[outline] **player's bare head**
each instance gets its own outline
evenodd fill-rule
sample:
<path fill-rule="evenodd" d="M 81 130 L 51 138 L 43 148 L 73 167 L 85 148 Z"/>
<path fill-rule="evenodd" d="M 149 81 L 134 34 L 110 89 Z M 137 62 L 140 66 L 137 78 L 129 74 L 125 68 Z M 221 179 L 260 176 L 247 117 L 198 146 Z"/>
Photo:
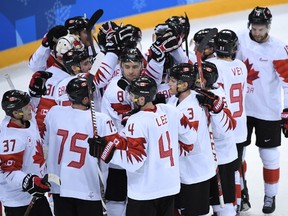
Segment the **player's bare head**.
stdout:
<path fill-rule="evenodd" d="M 141 72 L 144 67 L 144 58 L 142 54 L 138 48 L 128 48 L 124 50 L 120 57 L 120 64 L 122 72 L 123 77 L 129 81 L 130 82 L 134 79 L 139 77 Z"/>
<path fill-rule="evenodd" d="M 85 78 L 76 77 L 69 81 L 69 82 L 66 87 L 66 91 L 68 95 L 69 100 L 74 104 L 82 105 L 88 108 L 90 108 L 90 104 L 88 92 L 88 86 L 87 79 Z M 92 89 L 94 92 L 95 88 L 95 86 L 93 83 L 92 85 Z"/>
<path fill-rule="evenodd" d="M 238 45 L 238 38 L 235 32 L 231 30 L 227 29 L 226 29 L 219 31 L 215 40 L 215 49 L 217 56 L 221 58 L 230 57 L 233 59 L 234 59 L 237 51 Z"/>
<path fill-rule="evenodd" d="M 86 50 L 81 51 L 77 50 L 71 49 L 63 55 L 63 63 L 66 69 L 69 74 L 75 75 L 79 73 L 87 73 L 91 69 L 92 65 L 91 59 Z"/>
<path fill-rule="evenodd" d="M 203 81 L 206 89 L 213 89 L 215 85 L 218 78 L 218 71 L 216 65 L 213 63 L 208 61 L 204 61 L 201 63 L 203 76 L 204 80 Z M 196 63 L 194 64 L 194 68 L 196 75 L 196 85 L 200 86 L 200 76 L 198 67 L 198 63 Z"/>
<path fill-rule="evenodd" d="M 180 63 L 182 64 L 177 64 L 172 67 L 170 71 L 169 81 L 169 85 L 171 94 L 178 96 L 183 92 L 187 91 L 194 88 L 195 86 L 196 76 L 193 65 L 188 63 Z"/>
<path fill-rule="evenodd" d="M 9 90 L 4 93 L 1 104 L 2 105 L 2 109 L 5 111 L 6 115 L 13 117 L 13 118 L 22 119 L 24 114 L 25 110 L 28 105 L 30 106 L 30 97 L 28 94 L 28 93 L 18 90 Z M 30 120 L 32 116 L 31 115 L 31 106 L 29 111 L 27 108 L 27 114 L 30 115 L 23 120 Z"/>
<path fill-rule="evenodd" d="M 150 77 L 145 77 L 140 77 L 135 79 L 128 85 L 127 90 L 130 96 L 130 98 L 134 104 L 135 105 L 139 107 L 141 107 L 148 103 L 153 101 L 155 98 L 155 97 L 157 90 L 157 85 L 154 79 Z"/>

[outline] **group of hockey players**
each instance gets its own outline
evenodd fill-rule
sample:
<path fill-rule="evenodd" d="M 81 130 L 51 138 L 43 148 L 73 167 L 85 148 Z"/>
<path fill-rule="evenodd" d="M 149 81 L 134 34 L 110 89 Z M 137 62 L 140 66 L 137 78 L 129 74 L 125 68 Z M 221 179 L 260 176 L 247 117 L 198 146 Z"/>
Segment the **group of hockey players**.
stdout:
<path fill-rule="evenodd" d="M 4 93 L 1 104 L 6 116 L 2 122 L 0 133 L 0 197 L 6 216 L 52 216 L 85 216 L 89 215 L 130 216 L 188 216 L 209 215 L 211 205 L 215 216 L 233 216 L 251 208 L 245 174 L 246 170 L 245 151 L 250 142 L 253 130 L 255 130 L 256 142 L 263 165 L 264 194 L 263 213 L 269 214 L 275 211 L 280 172 L 279 165 L 279 147 L 281 143 L 281 129 L 288 138 L 288 70 L 288 47 L 269 34 L 272 18 L 269 8 L 256 6 L 248 16 L 248 29 L 238 34 L 229 29 L 217 30 L 209 28 L 201 29 L 193 36 L 194 52 L 186 50 L 190 26 L 187 16 L 173 16 L 155 27 L 152 43 L 147 53 L 141 50 L 141 29 L 131 24 L 117 24 L 111 20 L 102 24 L 92 44 L 87 38 L 88 19 L 82 16 L 70 18 L 64 24 L 52 27 L 43 38 L 41 46 L 34 52 L 29 61 L 29 67 L 33 72 L 29 85 L 28 93 L 18 90 L 10 90 Z M 282 86 L 284 91 L 284 108 L 282 112 L 281 95 Z M 61 179 L 61 184 L 56 184 L 53 176 Z M 96 56 L 92 53 L 93 48 L 99 52 Z"/>

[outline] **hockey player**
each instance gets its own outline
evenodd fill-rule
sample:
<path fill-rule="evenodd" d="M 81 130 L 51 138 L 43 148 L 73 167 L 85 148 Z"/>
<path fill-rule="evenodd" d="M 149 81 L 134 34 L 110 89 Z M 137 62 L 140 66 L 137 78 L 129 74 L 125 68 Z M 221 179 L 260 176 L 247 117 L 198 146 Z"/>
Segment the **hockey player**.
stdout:
<path fill-rule="evenodd" d="M 136 215 L 140 216 L 153 215 L 172 216 L 174 207 L 174 195 L 179 192 L 180 187 L 179 170 L 179 147 L 178 140 L 183 146 L 186 145 L 187 152 L 191 151 L 196 137 L 196 132 L 189 123 L 187 118 L 170 105 L 161 104 L 153 105 L 153 100 L 157 91 L 156 83 L 152 78 L 146 77 L 140 77 L 132 81 L 128 86 L 129 97 L 135 106 L 139 108 L 139 112 L 135 113 L 129 118 L 125 127 L 123 130 L 126 137 L 125 149 L 121 150 L 115 148 L 115 144 L 105 142 L 100 145 L 90 141 L 90 146 L 96 153 L 93 155 L 99 157 L 104 161 L 119 165 L 127 170 L 128 180 L 128 201 L 126 215 L 129 216 Z"/>
<path fill-rule="evenodd" d="M 55 89 L 59 82 L 65 78 L 71 76 L 67 73 L 62 60 L 64 54 L 73 48 L 73 49 L 78 50 L 84 50 L 84 46 L 82 42 L 74 35 L 68 34 L 68 35 L 61 37 L 58 41 L 55 47 L 55 52 L 56 62 L 50 67 L 46 71 L 50 74 L 48 77 L 47 73 L 37 73 L 39 72 L 34 73 L 30 81 L 29 87 L 31 96 L 40 98 L 39 105 L 38 103 L 37 109 L 36 118 L 39 130 L 42 137 L 45 129 L 43 121 L 47 113 L 52 106 L 56 105 L 55 96 L 56 96 Z M 35 82 L 36 79 L 40 82 Z M 43 91 L 44 88 L 47 91 Z"/>
<path fill-rule="evenodd" d="M 208 59 L 216 57 L 214 48 L 215 44 L 215 39 L 216 35 L 211 39 L 210 39 L 205 48 L 201 57 L 201 58 L 203 61 Z M 192 40 L 190 41 L 194 41 L 194 51 L 196 51 L 198 47 L 202 40 L 211 29 L 212 28 L 204 28 L 206 29 L 202 29 L 195 33 Z M 190 52 L 189 55 L 189 59 L 194 63 L 198 62 L 197 61 L 196 57 L 195 52 Z"/>
<path fill-rule="evenodd" d="M 0 138 L 1 143 L 0 147 L 1 197 L 6 215 L 23 216 L 27 208 L 33 197 L 35 196 L 36 200 L 31 210 L 31 215 L 40 216 L 52 216 L 51 210 L 47 198 L 43 195 L 51 189 L 49 183 L 44 182 L 43 178 L 46 173 L 46 165 L 43 152 L 43 146 L 35 120 L 33 119 L 32 108 L 29 95 L 25 92 L 17 90 L 9 90 L 4 93 L 1 104 L 6 116 L 1 125 Z"/>
<path fill-rule="evenodd" d="M 205 111 L 201 106 L 207 106 L 210 112 L 214 134 L 219 137 L 228 134 L 230 129 L 230 118 L 225 111 L 222 111 L 224 104 L 220 98 L 212 93 L 198 88 L 196 92 L 190 89 L 195 89 L 195 84 L 197 72 L 191 64 L 182 63 L 174 66 L 171 69 L 169 82 L 170 92 L 173 95 L 167 103 L 175 105 L 188 119 L 191 125 L 195 125 L 197 129 L 197 140 L 194 149 L 191 154 L 185 155 L 185 151 L 180 158 L 181 191 L 177 198 L 178 202 L 176 206 L 181 211 L 181 215 L 203 215 L 209 213 L 210 197 L 212 195 L 213 206 L 216 198 L 218 198 L 217 184 L 215 174 L 215 163 L 212 151 L 209 131 L 207 126 L 208 120 Z M 212 84 L 216 81 L 215 76 L 215 67 L 210 67 L 211 75 L 206 81 L 207 88 L 211 88 Z M 233 161 L 233 151 L 229 151 L 227 156 L 221 162 L 221 164 L 228 161 Z M 236 145 L 235 147 L 234 161 L 236 158 Z M 227 178 L 226 177 L 223 183 L 228 184 Z M 228 185 L 234 187 L 234 181 Z M 234 194 L 228 197 L 234 199 Z M 231 203 L 232 214 L 234 209 Z M 231 209 L 228 213 L 231 215 Z M 234 177 L 234 169 L 232 173 Z M 225 206 L 228 212 L 228 207 Z M 204 66 L 204 70 L 207 68 Z M 227 193 L 225 189 L 225 194 Z"/>
<path fill-rule="evenodd" d="M 97 160 L 88 154 L 87 141 L 88 137 L 92 137 L 93 132 L 90 102 L 88 96 L 88 88 L 86 78 L 74 77 L 68 84 L 66 90 L 72 105 L 70 106 L 55 106 L 50 110 L 45 119 L 46 130 L 44 139 L 45 143 L 48 147 L 48 157 L 47 162 L 48 170 L 50 165 L 59 170 L 61 180 L 60 195 L 53 194 L 54 205 L 55 209 L 55 215 L 73 215 L 77 216 L 98 215 L 103 215 L 102 209 L 99 179 L 96 166 Z M 110 141 L 114 141 L 119 136 L 115 127 L 110 117 L 102 113 L 95 112 L 97 123 L 97 129 L 98 135 Z M 59 166 L 55 167 L 55 163 Z"/>
<path fill-rule="evenodd" d="M 278 192 L 280 169 L 279 161 L 280 157 L 278 148 L 281 144 L 281 86 L 283 87 L 284 93 L 284 109 L 282 113 L 282 118 L 285 123 L 283 127 L 284 136 L 287 136 L 287 112 L 288 108 L 287 91 L 287 69 L 288 55 L 287 46 L 283 43 L 269 34 L 271 26 L 272 14 L 268 7 L 261 7 L 257 6 L 251 12 L 248 17 L 248 25 L 249 31 L 238 34 L 240 44 L 240 48 L 236 56 L 245 63 L 248 71 L 247 83 L 246 107 L 248 135 L 245 145 L 251 144 L 251 137 L 253 129 L 255 127 L 256 145 L 259 149 L 260 156 L 263 164 L 264 191 L 265 195 L 264 198 L 263 213 L 271 213 L 275 211 L 275 198 Z"/>
<path fill-rule="evenodd" d="M 236 184 L 236 193 L 237 199 L 238 211 L 243 210 L 247 210 L 251 207 L 247 196 L 245 184 L 243 181 L 244 169 L 243 171 L 242 161 L 244 161 L 243 152 L 244 147 L 243 142 L 246 141 L 247 135 L 246 117 L 245 106 L 245 100 L 247 85 L 246 81 L 247 79 L 247 70 L 245 64 L 238 59 L 235 59 L 235 57 L 238 45 L 238 38 L 235 32 L 229 29 L 225 29 L 220 31 L 215 39 L 215 50 L 218 58 L 211 58 L 208 60 L 216 65 L 219 75 L 217 82 L 225 91 L 227 105 L 231 111 L 232 115 L 236 122 L 236 126 L 234 130 L 235 142 L 237 143 L 239 171 L 235 172 Z M 242 198 L 243 202 L 241 207 L 241 190 L 242 190 Z M 241 176 L 241 189 L 240 187 L 240 174 Z"/>

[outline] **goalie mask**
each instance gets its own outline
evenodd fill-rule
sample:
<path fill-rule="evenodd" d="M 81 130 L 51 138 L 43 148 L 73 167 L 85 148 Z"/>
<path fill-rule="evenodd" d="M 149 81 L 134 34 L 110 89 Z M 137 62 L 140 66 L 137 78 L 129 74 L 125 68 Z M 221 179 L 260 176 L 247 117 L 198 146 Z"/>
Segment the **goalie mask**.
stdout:
<path fill-rule="evenodd" d="M 55 51 L 55 57 L 58 58 L 62 59 L 63 55 L 64 54 L 70 50 L 72 49 L 82 51 L 84 50 L 84 45 L 77 36 L 76 36 L 72 34 L 69 34 L 60 38 L 59 39 L 55 47 L 54 53 Z"/>

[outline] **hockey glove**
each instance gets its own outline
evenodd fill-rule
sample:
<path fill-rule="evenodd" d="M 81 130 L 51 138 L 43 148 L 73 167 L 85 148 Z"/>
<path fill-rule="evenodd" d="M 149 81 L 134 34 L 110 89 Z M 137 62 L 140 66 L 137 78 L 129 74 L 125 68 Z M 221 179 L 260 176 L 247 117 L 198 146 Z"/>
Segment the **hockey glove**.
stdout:
<path fill-rule="evenodd" d="M 115 22 L 111 21 L 107 21 L 99 27 L 99 32 L 97 36 L 98 42 L 100 49 L 103 53 L 107 53 L 106 52 L 105 48 L 107 40 L 112 37 L 112 36 L 119 27 Z"/>
<path fill-rule="evenodd" d="M 107 38 L 106 49 L 107 52 L 112 52 L 116 54 L 117 55 L 119 55 L 121 50 L 122 49 L 125 42 L 126 41 L 133 40 L 131 39 L 135 30 L 135 27 L 130 25 L 128 25 L 126 26 L 120 27 L 116 30 L 114 34 L 110 35 L 111 36 Z"/>
<path fill-rule="evenodd" d="M 50 191 L 50 185 L 47 180 L 45 180 L 36 175 L 28 174 L 24 177 L 22 184 L 22 187 L 23 191 L 27 192 L 33 196 L 37 197 L 41 197 L 44 196 L 45 193 Z"/>
<path fill-rule="evenodd" d="M 179 47 L 178 41 L 171 31 L 169 31 L 163 36 L 158 37 L 154 43 L 150 46 L 149 53 L 150 58 L 151 58 L 157 61 L 157 62 L 161 62 L 164 58 L 165 57 L 165 53 L 171 52 Z"/>
<path fill-rule="evenodd" d="M 99 136 L 98 137 L 92 138 L 88 138 L 89 148 L 89 154 L 92 156 L 102 160 L 106 163 L 109 163 L 113 156 L 115 149 L 116 148 L 114 143 L 112 142 L 108 142 L 103 138 Z"/>
<path fill-rule="evenodd" d="M 224 105 L 223 101 L 218 96 L 213 93 L 206 90 L 200 88 L 196 88 L 195 91 L 200 94 L 197 94 L 196 96 L 201 106 L 203 106 L 207 107 L 209 112 L 211 111 L 216 114 L 220 112 L 223 109 Z"/>
<path fill-rule="evenodd" d="M 288 108 L 285 108 L 281 114 L 282 121 L 281 128 L 282 126 L 282 131 L 285 137 L 287 138 L 288 136 Z"/>
<path fill-rule="evenodd" d="M 30 79 L 29 89 L 29 93 L 31 97 L 37 97 L 37 98 L 41 97 L 41 96 L 46 94 L 46 89 L 47 91 L 45 84 L 48 78 L 52 77 L 52 73 L 44 71 L 36 71 L 32 76 L 31 81 Z"/>
<path fill-rule="evenodd" d="M 48 33 L 44 36 L 42 40 L 42 45 L 45 47 L 49 47 L 52 51 L 53 49 L 53 48 L 59 38 L 68 34 L 68 31 L 66 27 L 62 25 L 57 25 L 49 30 Z"/>

